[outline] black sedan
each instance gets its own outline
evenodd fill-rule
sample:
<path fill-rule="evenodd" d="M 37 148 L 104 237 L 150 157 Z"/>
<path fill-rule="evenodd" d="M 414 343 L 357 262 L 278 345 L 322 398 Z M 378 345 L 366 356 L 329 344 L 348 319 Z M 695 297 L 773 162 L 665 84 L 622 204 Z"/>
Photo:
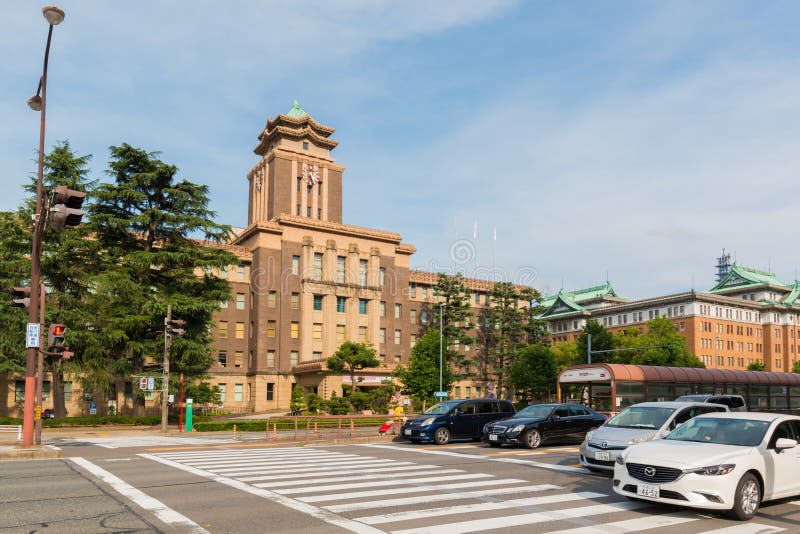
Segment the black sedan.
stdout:
<path fill-rule="evenodd" d="M 513 417 L 495 421 L 484 426 L 482 440 L 495 448 L 505 443 L 524 446 L 533 450 L 546 441 L 582 441 L 587 432 L 603 424 L 607 417 L 585 406 L 577 404 L 538 404 L 529 406 L 516 413 Z"/>

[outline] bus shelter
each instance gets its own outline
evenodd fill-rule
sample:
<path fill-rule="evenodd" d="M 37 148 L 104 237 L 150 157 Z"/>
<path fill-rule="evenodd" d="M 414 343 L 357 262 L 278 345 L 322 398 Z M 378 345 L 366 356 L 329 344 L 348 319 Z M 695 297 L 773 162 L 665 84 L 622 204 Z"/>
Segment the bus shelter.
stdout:
<path fill-rule="evenodd" d="M 790 373 L 635 365 L 600 363 L 568 367 L 559 374 L 557 389 L 559 400 L 586 403 L 599 411 L 613 413 L 640 402 L 673 400 L 678 396 L 690 394 L 735 394 L 744 396 L 749 410 L 758 411 L 800 412 L 800 374 Z"/>

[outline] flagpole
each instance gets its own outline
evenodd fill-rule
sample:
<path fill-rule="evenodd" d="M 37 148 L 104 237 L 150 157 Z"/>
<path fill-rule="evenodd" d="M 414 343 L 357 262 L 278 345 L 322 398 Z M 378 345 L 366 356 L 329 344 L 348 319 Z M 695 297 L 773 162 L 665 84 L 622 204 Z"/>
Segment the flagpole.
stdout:
<path fill-rule="evenodd" d="M 492 259 L 492 282 L 495 283 L 496 261 L 496 245 L 497 237 L 496 226 L 493 226 L 493 236 Z"/>
<path fill-rule="evenodd" d="M 473 272 L 472 276 L 473 278 L 477 276 L 478 263 L 477 256 L 477 220 L 474 224 L 473 241 L 473 248 L 474 252 L 473 257 Z"/>

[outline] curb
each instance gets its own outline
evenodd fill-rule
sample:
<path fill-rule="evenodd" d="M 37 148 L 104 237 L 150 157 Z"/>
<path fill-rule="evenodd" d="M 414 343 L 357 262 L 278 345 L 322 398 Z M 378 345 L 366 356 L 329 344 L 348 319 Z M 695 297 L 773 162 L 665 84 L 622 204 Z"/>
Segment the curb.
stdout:
<path fill-rule="evenodd" d="M 47 446 L 41 447 L 28 447 L 8 446 L 6 447 L 0 446 L 0 461 L 31 460 L 43 459 L 62 458 L 62 452 Z"/>

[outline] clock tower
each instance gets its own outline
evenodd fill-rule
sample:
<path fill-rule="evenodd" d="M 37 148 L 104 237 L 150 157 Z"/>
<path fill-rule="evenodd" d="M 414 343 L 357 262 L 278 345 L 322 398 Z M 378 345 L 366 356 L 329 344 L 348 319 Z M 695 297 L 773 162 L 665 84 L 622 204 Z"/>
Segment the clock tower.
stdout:
<path fill-rule="evenodd" d="M 339 144 L 330 137 L 335 129 L 318 123 L 295 102 L 288 112 L 269 119 L 264 129 L 258 136 L 259 143 L 253 151 L 262 158 L 248 174 L 249 194 L 248 227 L 273 220 L 283 215 L 288 215 L 338 223 L 342 223 L 342 175 L 344 167 L 336 163 L 329 153 Z"/>

